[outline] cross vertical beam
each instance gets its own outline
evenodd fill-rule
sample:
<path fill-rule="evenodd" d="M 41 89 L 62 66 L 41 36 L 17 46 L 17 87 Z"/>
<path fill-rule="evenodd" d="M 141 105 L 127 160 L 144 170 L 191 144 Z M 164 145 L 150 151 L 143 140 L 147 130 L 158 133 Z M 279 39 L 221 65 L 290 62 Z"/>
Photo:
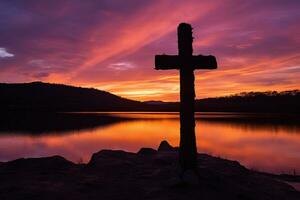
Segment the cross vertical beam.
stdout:
<path fill-rule="evenodd" d="M 191 25 L 182 23 L 178 27 L 178 45 L 179 57 L 185 61 L 180 68 L 180 137 L 179 160 L 180 164 L 183 171 L 190 169 L 196 171 L 197 169 L 197 154 L 195 132 L 194 103 L 195 105 L 194 74 L 194 68 L 189 61 L 192 60 L 193 49 L 192 44 L 193 40 L 192 33 L 192 29 Z"/>

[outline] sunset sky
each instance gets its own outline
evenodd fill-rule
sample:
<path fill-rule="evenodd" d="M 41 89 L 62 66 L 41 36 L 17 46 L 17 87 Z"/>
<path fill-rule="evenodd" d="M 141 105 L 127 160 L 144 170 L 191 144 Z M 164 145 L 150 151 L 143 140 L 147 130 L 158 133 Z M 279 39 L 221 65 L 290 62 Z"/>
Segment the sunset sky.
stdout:
<path fill-rule="evenodd" d="M 77 0 L 0 0 L 0 82 L 24 82 L 41 81 L 55 83 L 61 83 L 85 87 L 92 87 L 108 91 L 127 98 L 139 100 L 153 100 L 176 101 L 179 97 L 178 70 L 154 71 L 154 54 L 177 54 L 177 27 L 180 22 L 191 23 L 194 29 L 194 54 L 212 55 L 216 56 L 220 68 L 211 71 L 201 70 L 196 71 L 196 90 L 197 98 L 201 98 L 227 95 L 247 91 L 287 90 L 300 89 L 300 0 L 180 0 L 91 0 L 87 1 Z"/>

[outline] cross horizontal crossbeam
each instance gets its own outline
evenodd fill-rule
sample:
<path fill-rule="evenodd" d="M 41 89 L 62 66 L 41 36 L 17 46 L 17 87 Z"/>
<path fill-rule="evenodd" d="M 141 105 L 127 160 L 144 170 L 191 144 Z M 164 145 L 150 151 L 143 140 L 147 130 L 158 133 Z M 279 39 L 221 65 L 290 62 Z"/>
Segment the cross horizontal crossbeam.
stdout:
<path fill-rule="evenodd" d="M 186 57 L 175 55 L 156 55 L 155 58 L 155 69 L 158 70 L 179 69 L 182 67 L 192 67 L 194 71 L 194 69 L 215 69 L 217 68 L 217 64 L 216 59 L 215 57 L 211 55 L 205 56 L 201 55 Z"/>

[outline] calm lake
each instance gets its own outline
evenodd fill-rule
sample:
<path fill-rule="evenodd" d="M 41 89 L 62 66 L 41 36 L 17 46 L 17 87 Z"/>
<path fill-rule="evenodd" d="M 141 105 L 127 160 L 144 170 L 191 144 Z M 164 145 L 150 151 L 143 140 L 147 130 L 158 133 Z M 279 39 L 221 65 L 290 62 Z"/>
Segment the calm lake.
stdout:
<path fill-rule="evenodd" d="M 162 140 L 167 140 L 171 145 L 178 146 L 179 142 L 179 113 L 98 113 L 66 113 L 50 116 L 33 116 L 28 114 L 16 117 L 12 116 L 3 119 L 0 128 L 0 161 L 6 161 L 24 157 L 40 157 L 56 155 L 60 155 L 74 162 L 88 162 L 92 154 L 102 149 L 121 149 L 127 151 L 136 152 L 142 147 L 151 147 L 156 149 Z M 263 171 L 279 173 L 300 174 L 300 122 L 278 119 L 272 115 L 228 113 L 196 113 L 196 134 L 198 151 L 221 157 L 238 161 L 249 168 Z"/>

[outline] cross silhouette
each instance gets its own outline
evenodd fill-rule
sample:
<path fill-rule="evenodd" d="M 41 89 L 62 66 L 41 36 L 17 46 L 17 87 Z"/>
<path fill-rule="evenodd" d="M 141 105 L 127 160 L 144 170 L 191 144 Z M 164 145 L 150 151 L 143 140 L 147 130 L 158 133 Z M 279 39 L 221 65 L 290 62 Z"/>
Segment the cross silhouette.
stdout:
<path fill-rule="evenodd" d="M 178 35 L 178 47 L 179 55 L 155 55 L 155 69 L 158 70 L 179 69 L 180 73 L 180 136 L 179 159 L 180 166 L 183 173 L 187 170 L 192 170 L 197 172 L 197 153 L 195 133 L 195 128 L 194 107 L 195 101 L 194 78 L 194 70 L 199 69 L 216 69 L 217 65 L 216 58 L 210 55 L 208 56 L 198 55 L 194 56 L 192 44 L 193 40 L 192 33 L 192 28 L 190 24 L 184 23 L 180 23 L 177 29 Z"/>

